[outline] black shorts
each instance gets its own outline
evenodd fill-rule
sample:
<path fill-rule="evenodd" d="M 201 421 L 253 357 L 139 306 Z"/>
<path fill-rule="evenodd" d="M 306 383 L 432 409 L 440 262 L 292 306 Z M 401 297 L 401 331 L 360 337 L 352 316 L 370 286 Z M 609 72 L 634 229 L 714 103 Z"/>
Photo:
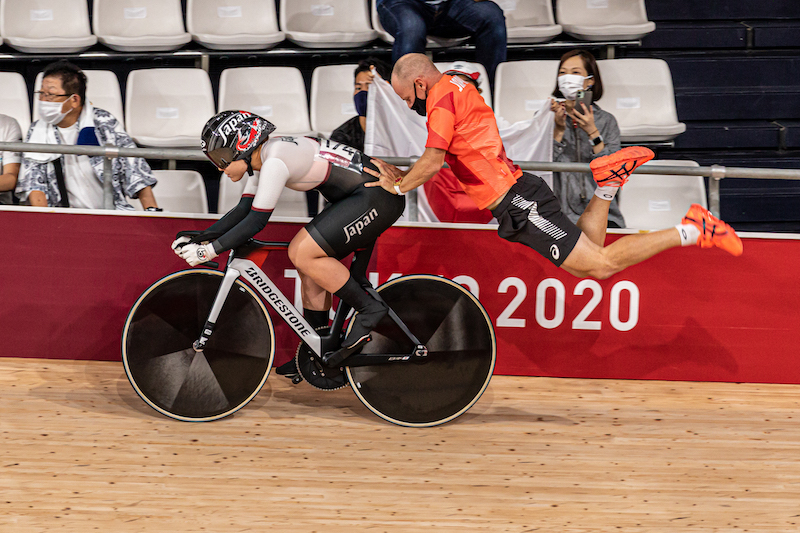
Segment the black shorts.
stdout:
<path fill-rule="evenodd" d="M 559 202 L 548 186 L 540 177 L 524 172 L 516 183 L 512 186 L 501 203 L 491 212 L 499 222 L 498 235 L 507 240 L 523 244 L 533 249 L 557 266 L 561 265 L 575 246 L 582 232 L 561 212 Z"/>
<path fill-rule="evenodd" d="M 356 250 L 368 247 L 403 214 L 406 198 L 388 192 L 380 187 L 367 187 L 360 185 L 350 195 L 329 205 L 305 227 L 316 243 L 331 257 L 342 259 Z"/>

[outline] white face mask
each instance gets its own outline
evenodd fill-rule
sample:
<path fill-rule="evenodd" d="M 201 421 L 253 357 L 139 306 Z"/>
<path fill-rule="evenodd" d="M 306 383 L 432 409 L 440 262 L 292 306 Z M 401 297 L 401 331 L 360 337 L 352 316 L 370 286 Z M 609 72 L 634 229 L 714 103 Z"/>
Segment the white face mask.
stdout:
<path fill-rule="evenodd" d="M 567 100 L 575 100 L 578 90 L 584 89 L 584 81 L 587 79 L 592 78 L 592 76 L 583 76 L 575 74 L 570 74 L 566 75 L 560 75 L 557 79 L 559 90 Z"/>
<path fill-rule="evenodd" d="M 64 102 L 56 102 L 40 101 L 39 104 L 38 112 L 40 119 L 51 125 L 56 125 L 62 122 L 63 120 L 69 112 L 62 112 L 62 109 Z"/>

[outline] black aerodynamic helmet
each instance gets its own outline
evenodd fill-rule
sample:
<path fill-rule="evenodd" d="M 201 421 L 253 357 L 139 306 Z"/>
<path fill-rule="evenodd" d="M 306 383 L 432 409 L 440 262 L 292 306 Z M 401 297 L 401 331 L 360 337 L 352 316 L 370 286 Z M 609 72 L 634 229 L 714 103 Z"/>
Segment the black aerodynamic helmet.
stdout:
<path fill-rule="evenodd" d="M 213 117 L 205 124 L 201 136 L 201 147 L 206 156 L 219 168 L 223 169 L 236 160 L 244 159 L 248 164 L 248 171 L 250 171 L 250 159 L 253 152 L 268 139 L 269 135 L 275 130 L 275 126 L 264 118 L 246 111 L 227 110 L 219 113 Z"/>

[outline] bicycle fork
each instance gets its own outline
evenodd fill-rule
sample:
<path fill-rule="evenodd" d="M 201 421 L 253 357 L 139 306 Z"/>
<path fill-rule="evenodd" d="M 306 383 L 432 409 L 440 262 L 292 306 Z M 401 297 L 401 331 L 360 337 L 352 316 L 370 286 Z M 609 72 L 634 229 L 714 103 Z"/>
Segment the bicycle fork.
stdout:
<path fill-rule="evenodd" d="M 228 267 L 225 272 L 224 277 L 216 296 L 208 317 L 202 329 L 201 335 L 192 345 L 195 352 L 202 352 L 214 330 L 215 324 L 231 289 L 235 281 L 239 278 L 241 274 L 238 270 Z"/>

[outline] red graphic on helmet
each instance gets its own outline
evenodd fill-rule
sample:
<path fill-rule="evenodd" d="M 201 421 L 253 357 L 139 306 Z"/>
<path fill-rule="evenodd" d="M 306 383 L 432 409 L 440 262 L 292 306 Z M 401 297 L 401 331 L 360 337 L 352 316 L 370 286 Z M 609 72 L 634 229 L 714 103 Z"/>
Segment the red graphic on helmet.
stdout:
<path fill-rule="evenodd" d="M 238 137 L 238 142 L 236 146 L 236 150 L 244 152 L 247 151 L 251 144 L 254 142 L 258 135 L 260 129 L 259 126 L 259 121 L 255 120 L 252 124 L 248 135 L 245 140 L 240 133 Z"/>

